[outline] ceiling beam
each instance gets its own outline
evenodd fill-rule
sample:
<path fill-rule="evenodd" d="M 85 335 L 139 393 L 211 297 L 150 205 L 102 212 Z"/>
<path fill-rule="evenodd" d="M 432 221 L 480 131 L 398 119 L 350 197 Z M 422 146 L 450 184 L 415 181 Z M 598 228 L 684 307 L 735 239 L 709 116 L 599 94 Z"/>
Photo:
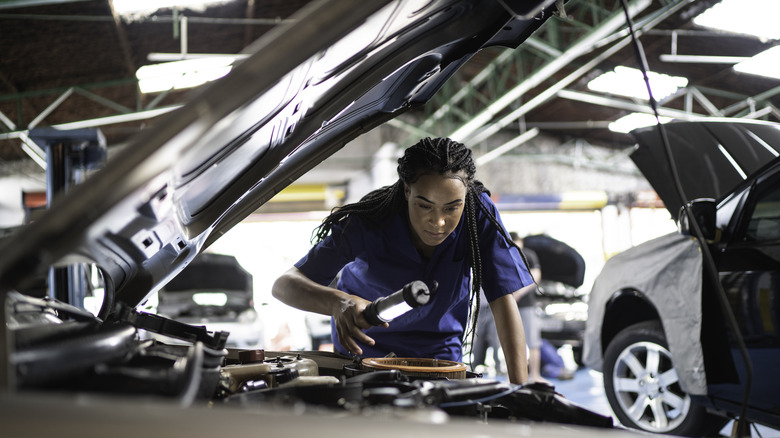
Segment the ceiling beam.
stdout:
<path fill-rule="evenodd" d="M 245 47 L 249 45 L 254 39 L 253 29 L 251 25 L 246 25 L 245 27 L 244 42 L 243 46 Z M 255 4 L 255 0 L 247 0 L 247 3 L 245 17 L 246 19 L 250 20 L 254 18 Z"/>
<path fill-rule="evenodd" d="M 488 80 L 499 70 L 509 63 L 514 56 L 516 56 L 516 51 L 512 50 L 505 50 L 495 58 L 487 65 L 465 85 L 461 87 L 443 103 L 437 106 L 437 110 L 420 125 L 421 129 L 426 130 L 431 129 L 435 124 L 449 113 L 462 101 L 471 93 Z"/>
<path fill-rule="evenodd" d="M 398 118 L 394 118 L 387 121 L 386 123 L 391 126 L 398 128 L 405 131 L 413 136 L 422 138 L 427 137 L 436 137 L 436 135 L 427 130 L 422 127 L 419 127 L 413 124 L 405 122 Z"/>
<path fill-rule="evenodd" d="M 62 130 L 83 129 L 81 128 L 97 127 L 121 123 L 150 119 L 171 111 L 181 107 L 183 105 L 174 105 L 161 108 L 150 110 L 91 119 L 52 125 L 52 128 Z M 0 140 L 4 140 L 20 138 L 28 133 L 28 130 L 18 130 L 5 133 L 0 133 Z"/>
<path fill-rule="evenodd" d="M 625 22 L 622 12 L 618 11 L 581 39 L 564 52 L 560 57 L 553 59 L 525 80 L 520 83 L 451 134 L 450 137 L 458 141 L 468 141 L 481 128 L 487 124 L 504 109 L 517 102 L 520 97 L 533 88 L 539 85 L 566 66 L 575 59 L 594 50 L 600 41 L 621 28 Z M 652 0 L 635 0 L 628 7 L 630 16 L 633 17 L 650 6 Z"/>
<path fill-rule="evenodd" d="M 12 82 L 0 70 L 0 83 L 4 85 L 14 94 L 18 95 L 19 91 L 15 84 Z M 19 98 L 17 101 L 17 123 L 23 123 L 22 106 L 23 99 Z M 28 106 L 32 109 L 32 111 L 37 113 L 38 111 L 33 105 L 28 102 Z"/>
<path fill-rule="evenodd" d="M 535 128 L 525 132 L 511 140 L 493 149 L 481 156 L 476 158 L 475 163 L 478 166 L 484 165 L 523 144 L 535 137 L 540 133 L 539 129 Z"/>
<path fill-rule="evenodd" d="M 728 107 L 722 109 L 723 114 L 727 115 L 731 115 L 745 109 L 750 108 L 751 105 L 754 105 L 758 102 L 762 102 L 766 101 L 771 98 L 780 94 L 780 86 L 778 86 L 754 96 L 747 98 Z"/>
<path fill-rule="evenodd" d="M 21 8 L 23 7 L 25 8 L 35 6 L 55 5 L 78 2 L 85 1 L 88 0 L 2 0 L 0 3 L 0 10 L 7 9 Z"/>
<path fill-rule="evenodd" d="M 615 109 L 619 109 L 633 112 L 637 112 L 653 114 L 653 111 L 649 104 L 639 103 L 632 101 L 619 99 L 608 96 L 569 90 L 560 90 L 557 95 L 560 98 L 577 101 L 590 104 L 603 106 Z M 688 120 L 700 120 L 709 116 L 668 108 L 658 107 L 658 112 L 660 116 Z"/>
<path fill-rule="evenodd" d="M 16 129 L 16 124 L 1 111 L 0 112 L 0 123 L 1 123 L 7 127 L 8 129 L 12 131 Z"/>
<path fill-rule="evenodd" d="M 108 4 L 112 18 L 113 18 L 114 30 L 119 43 L 123 59 L 128 76 L 135 76 L 136 67 L 132 59 L 130 45 L 124 27 L 123 27 L 121 18 L 114 7 L 113 0 L 109 0 Z"/>
<path fill-rule="evenodd" d="M 471 133 L 469 141 L 474 144 L 484 141 L 502 129 L 510 125 L 538 106 L 556 97 L 559 92 L 595 68 L 602 62 L 627 46 L 631 41 L 631 35 L 624 37 L 612 46 L 580 67 L 552 86 L 535 96 L 530 100 L 497 121 L 491 123 L 477 132 Z M 666 8 L 657 11 L 647 18 L 641 21 L 636 28 L 637 37 L 645 31 L 651 29 L 676 12 L 686 4 L 683 0 L 678 2 Z M 572 60 L 576 57 L 571 53 L 565 53 L 564 56 Z M 607 38 L 614 39 L 615 33 Z M 612 27 L 617 23 L 611 23 Z M 525 88 L 529 88 L 526 84 Z"/>
<path fill-rule="evenodd" d="M 42 121 L 57 108 L 66 100 L 73 94 L 74 89 L 75 88 L 71 87 L 62 94 L 53 102 L 48 106 L 33 119 L 28 125 L 28 129 L 31 129 L 38 125 Z"/>

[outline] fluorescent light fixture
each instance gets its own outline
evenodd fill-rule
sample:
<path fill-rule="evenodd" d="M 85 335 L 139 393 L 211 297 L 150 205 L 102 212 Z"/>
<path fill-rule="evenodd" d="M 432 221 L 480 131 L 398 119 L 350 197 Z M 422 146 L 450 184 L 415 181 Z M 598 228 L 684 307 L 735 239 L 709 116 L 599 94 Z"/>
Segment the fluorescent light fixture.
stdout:
<path fill-rule="evenodd" d="M 776 0 L 722 0 L 693 19 L 694 24 L 730 32 L 752 35 L 764 39 L 780 39 L 780 27 L 777 23 L 777 18 L 780 14 L 780 3 Z"/>
<path fill-rule="evenodd" d="M 201 11 L 210 5 L 227 3 L 231 0 L 113 0 L 113 6 L 116 13 L 122 15 L 145 14 L 151 13 L 161 9 L 177 7 L 179 9 L 185 9 Z"/>
<path fill-rule="evenodd" d="M 136 76 L 139 81 L 139 87 L 142 93 L 150 93 L 176 89 L 192 88 L 220 78 L 228 74 L 231 70 L 235 57 L 217 57 L 213 58 L 201 58 L 149 65 L 143 66 L 137 70 Z"/>
<path fill-rule="evenodd" d="M 777 68 L 780 66 L 780 46 L 775 46 L 737 64 L 732 68 L 739 72 L 763 76 L 780 80 L 780 69 Z"/>
<path fill-rule="evenodd" d="M 229 54 L 207 53 L 174 53 L 152 52 L 147 55 L 147 60 L 153 62 L 168 62 L 193 59 L 208 58 L 229 57 L 235 60 L 242 60 L 248 58 L 250 54 Z"/>
<path fill-rule="evenodd" d="M 637 69 L 623 66 L 618 66 L 611 72 L 605 73 L 592 80 L 588 84 L 588 88 L 594 91 L 625 96 L 645 100 L 649 100 L 646 85 L 641 71 Z M 688 80 L 683 77 L 666 75 L 653 72 L 648 72 L 650 84 L 655 100 L 661 100 L 670 95 L 687 86 Z"/>
<path fill-rule="evenodd" d="M 628 133 L 634 129 L 642 127 L 651 126 L 657 123 L 655 116 L 647 113 L 632 113 L 621 118 L 609 124 L 608 129 L 613 132 Z M 665 123 L 671 121 L 672 119 L 668 117 L 661 117 L 659 119 L 661 123 Z"/>

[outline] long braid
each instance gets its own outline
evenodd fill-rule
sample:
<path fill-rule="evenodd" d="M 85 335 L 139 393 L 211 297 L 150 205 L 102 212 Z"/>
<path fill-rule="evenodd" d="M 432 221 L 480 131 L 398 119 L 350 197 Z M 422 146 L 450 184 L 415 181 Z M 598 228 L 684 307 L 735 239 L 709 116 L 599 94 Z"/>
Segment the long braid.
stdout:
<path fill-rule="evenodd" d="M 522 249 L 517 244 L 507 231 L 501 225 L 493 214 L 480 201 L 476 204 L 479 206 L 480 210 L 489 220 L 499 232 L 506 242 L 517 249 L 526 267 L 529 267 L 529 265 L 525 255 Z M 534 284 L 536 281 L 534 278 Z"/>
<path fill-rule="evenodd" d="M 322 223 L 315 230 L 313 238 L 314 243 L 318 243 L 328 235 L 336 223 L 346 218 L 351 214 L 361 217 L 375 223 L 379 223 L 394 213 L 404 208 L 403 182 L 399 180 L 395 184 L 378 189 L 367 194 L 360 201 L 340 207 L 334 208 L 330 215 L 325 218 Z"/>
<path fill-rule="evenodd" d="M 468 235 L 469 263 L 472 271 L 472 290 L 469 301 L 469 310 L 474 312 L 469 318 L 470 329 L 464 336 L 464 340 L 470 336 L 470 350 L 467 356 L 470 356 L 473 349 L 476 333 L 477 322 L 479 317 L 481 295 L 480 293 L 482 278 L 482 262 L 478 239 L 478 230 L 476 222 L 475 204 L 482 204 L 478 199 L 479 195 L 475 190 L 469 190 L 467 196 L 465 225 Z"/>

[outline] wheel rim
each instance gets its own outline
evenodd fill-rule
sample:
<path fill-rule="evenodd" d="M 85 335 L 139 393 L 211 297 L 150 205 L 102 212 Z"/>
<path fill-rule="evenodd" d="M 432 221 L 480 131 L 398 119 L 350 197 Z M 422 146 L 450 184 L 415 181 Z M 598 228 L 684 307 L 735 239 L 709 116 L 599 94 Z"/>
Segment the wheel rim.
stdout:
<path fill-rule="evenodd" d="M 612 381 L 615 395 L 621 409 L 639 428 L 652 432 L 662 433 L 672 431 L 681 424 L 687 416 L 690 408 L 690 397 L 680 389 L 678 375 L 672 365 L 670 353 L 666 348 L 651 342 L 637 342 L 626 347 L 618 357 L 612 375 Z"/>

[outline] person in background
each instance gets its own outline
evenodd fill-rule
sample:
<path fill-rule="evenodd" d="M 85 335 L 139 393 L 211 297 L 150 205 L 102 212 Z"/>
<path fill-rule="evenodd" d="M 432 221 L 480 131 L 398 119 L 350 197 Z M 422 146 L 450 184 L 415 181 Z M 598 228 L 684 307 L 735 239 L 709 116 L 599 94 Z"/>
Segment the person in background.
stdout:
<path fill-rule="evenodd" d="M 537 289 L 537 284 L 542 278 L 541 266 L 538 257 L 534 251 L 523 246 L 523 240 L 514 230 L 510 235 L 515 244 L 522 249 L 526 259 L 529 270 L 535 281 L 535 283 L 529 285 L 513 293 L 522 319 L 528 352 L 528 372 L 530 381 L 536 381 L 547 382 L 541 373 L 541 358 L 540 354 L 541 342 L 541 330 L 536 313 L 536 300 L 535 296 Z"/>
<path fill-rule="evenodd" d="M 559 380 L 570 380 L 574 378 L 574 372 L 566 367 L 564 360 L 559 354 L 557 349 L 547 340 L 543 338 L 542 339 L 540 351 L 541 371 L 542 376 Z"/>
<path fill-rule="evenodd" d="M 497 329 L 511 383 L 525 383 L 529 379 L 523 325 L 512 293 L 534 283 L 521 253 L 505 229 L 488 191 L 475 177 L 476 168 L 471 149 L 448 138 L 425 138 L 407 149 L 398 161 L 398 180 L 392 185 L 370 192 L 359 201 L 334 210 L 315 231 L 315 246 L 273 284 L 272 293 L 279 300 L 299 309 L 331 316 L 331 332 L 335 351 L 347 355 L 382 357 L 392 354 L 401 357 L 434 358 L 462 362 L 464 339 L 471 335 L 472 344 L 479 311 L 480 289 L 484 289 Z M 436 282 L 438 286 L 429 303 L 380 326 L 371 326 L 362 313 L 372 301 L 392 293 L 414 280 L 421 280 L 431 287 Z M 328 286 L 340 270 L 340 276 L 335 288 Z"/>
<path fill-rule="evenodd" d="M 500 352 L 500 343 L 494 321 L 488 304 L 483 291 L 479 291 L 481 295 L 479 316 L 477 324 L 477 329 L 472 348 L 471 366 L 472 370 L 480 370 L 484 367 L 488 369 L 487 356 L 488 349 L 492 349 L 492 356 L 494 367 L 491 371 L 496 375 L 503 373 Z"/>

